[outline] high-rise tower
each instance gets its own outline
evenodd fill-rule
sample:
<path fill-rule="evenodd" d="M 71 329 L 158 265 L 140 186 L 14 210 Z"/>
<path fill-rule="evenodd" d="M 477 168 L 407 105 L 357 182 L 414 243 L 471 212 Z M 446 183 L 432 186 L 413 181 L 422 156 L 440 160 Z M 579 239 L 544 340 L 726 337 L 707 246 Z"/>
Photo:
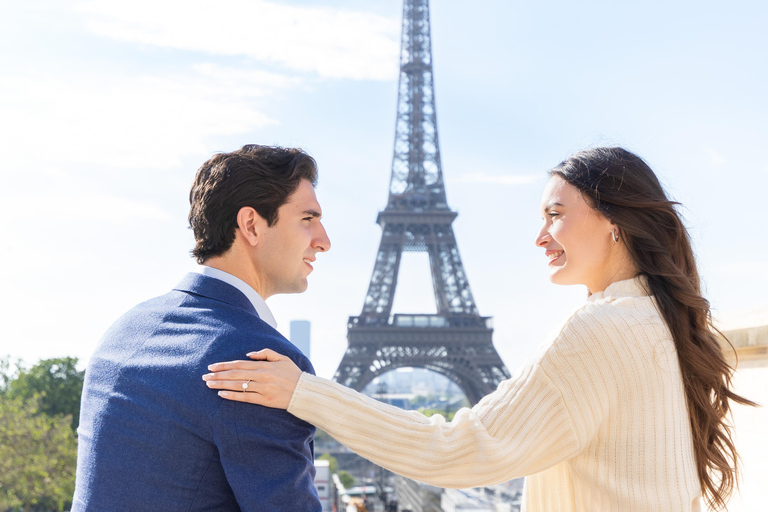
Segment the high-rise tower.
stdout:
<path fill-rule="evenodd" d="M 379 213 L 377 220 L 382 229 L 382 237 L 369 287 L 361 315 L 349 318 L 348 347 L 334 378 L 345 385 L 360 391 L 377 375 L 399 367 L 422 367 L 438 372 L 456 382 L 473 405 L 510 375 L 494 348 L 489 317 L 481 317 L 476 307 L 460 257 L 452 226 L 457 214 L 448 207 L 441 165 L 435 104 L 428 0 L 404 0 L 395 142 L 388 201 L 385 209 Z M 391 314 L 402 251 L 428 252 L 437 310 L 435 315 Z"/>
<path fill-rule="evenodd" d="M 294 320 L 290 322 L 290 340 L 307 358 L 311 359 L 310 344 L 310 322 L 306 320 Z"/>

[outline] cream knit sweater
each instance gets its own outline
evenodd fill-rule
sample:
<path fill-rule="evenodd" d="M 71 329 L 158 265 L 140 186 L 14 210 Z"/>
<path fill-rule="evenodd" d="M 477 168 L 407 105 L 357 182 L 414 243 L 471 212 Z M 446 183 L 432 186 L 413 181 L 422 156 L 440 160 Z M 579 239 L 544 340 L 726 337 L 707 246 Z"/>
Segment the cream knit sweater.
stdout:
<path fill-rule="evenodd" d="M 647 291 L 644 277 L 611 284 L 604 292 L 593 294 L 512 378 L 503 383 L 471 409 L 461 409 L 449 424 L 440 416 L 426 417 L 414 411 L 405 411 L 376 401 L 336 383 L 303 373 L 287 411 L 321 428 L 354 451 L 380 465 L 412 479 L 444 487 L 469 487 L 499 483 L 526 475 L 523 511 L 534 512 L 646 511 L 651 512 L 700 511 L 700 490 L 684 393 L 676 352 L 669 332 Z"/>

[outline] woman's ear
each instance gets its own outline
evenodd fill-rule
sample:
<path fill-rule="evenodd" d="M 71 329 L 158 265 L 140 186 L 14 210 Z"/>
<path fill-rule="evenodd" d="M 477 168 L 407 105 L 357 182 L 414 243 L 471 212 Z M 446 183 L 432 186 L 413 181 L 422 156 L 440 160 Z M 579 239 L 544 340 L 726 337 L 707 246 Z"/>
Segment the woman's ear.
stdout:
<path fill-rule="evenodd" d="M 621 238 L 621 233 L 617 225 L 611 224 L 611 233 L 612 241 L 615 243 L 619 243 L 619 242 Z"/>

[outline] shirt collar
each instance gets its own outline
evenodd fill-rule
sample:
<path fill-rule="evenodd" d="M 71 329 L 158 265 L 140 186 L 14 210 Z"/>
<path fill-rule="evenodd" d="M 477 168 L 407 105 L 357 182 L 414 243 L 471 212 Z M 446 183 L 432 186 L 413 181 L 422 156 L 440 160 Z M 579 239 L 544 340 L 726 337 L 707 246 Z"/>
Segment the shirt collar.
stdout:
<path fill-rule="evenodd" d="M 273 328 L 277 329 L 277 323 L 271 311 L 264 300 L 255 289 L 239 278 L 233 275 L 218 269 L 202 265 L 193 270 L 197 273 L 220 280 L 234 287 L 240 291 L 247 297 L 254 307 L 259 317 Z"/>
<path fill-rule="evenodd" d="M 615 282 L 609 285 L 604 291 L 595 293 L 588 297 L 587 301 L 595 301 L 605 299 L 616 299 L 628 297 L 642 297 L 651 295 L 647 277 L 640 275 L 634 278 Z"/>

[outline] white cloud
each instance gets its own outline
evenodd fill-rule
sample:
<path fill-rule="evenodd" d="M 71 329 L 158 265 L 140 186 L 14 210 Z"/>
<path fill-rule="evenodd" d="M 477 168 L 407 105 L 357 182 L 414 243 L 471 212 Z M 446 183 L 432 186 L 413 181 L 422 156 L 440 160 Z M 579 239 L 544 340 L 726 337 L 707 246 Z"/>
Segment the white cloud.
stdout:
<path fill-rule="evenodd" d="M 78 223 L 87 220 L 89 228 L 99 225 L 108 225 L 141 220 L 166 220 L 170 218 L 169 214 L 156 206 L 125 198 L 103 193 L 84 193 L 68 192 L 64 194 L 57 192 L 45 192 L 32 195 L 26 194 L 0 195 L 0 218 L 13 219 L 22 216 L 29 221 L 44 222 L 47 226 Z"/>
<path fill-rule="evenodd" d="M 95 272 L 104 268 L 104 248 L 99 246 L 99 236 L 81 238 L 86 233 L 98 233 L 105 229 L 113 230 L 131 226 L 145 226 L 170 219 L 171 215 L 156 206 L 139 201 L 104 193 L 75 192 L 60 186 L 60 190 L 34 193 L 14 193 L 16 188 L 0 193 L 0 215 L 5 221 L 0 227 L 0 262 L 7 266 L 11 264 L 15 272 L 7 278 L 9 286 L 23 286 L 29 275 L 33 275 L 39 280 L 44 275 L 49 277 L 61 268 L 81 268 L 86 264 Z M 114 253 L 111 258 L 118 259 Z"/>
<path fill-rule="evenodd" d="M 399 21 L 370 13 L 318 7 L 289 6 L 263 0 L 221 0 L 214 2 L 167 0 L 101 0 L 82 3 L 76 8 L 90 17 L 86 25 L 95 34 L 120 40 L 156 46 L 203 52 L 214 55 L 244 55 L 263 61 L 277 63 L 297 71 L 318 73 L 321 77 L 384 80 L 394 79 L 397 75 Z"/>
<path fill-rule="evenodd" d="M 303 81 L 298 78 L 260 70 L 248 70 L 236 68 L 229 68 L 212 63 L 193 64 L 193 69 L 201 75 L 215 80 L 222 84 L 230 84 L 232 88 L 227 90 L 227 94 L 245 97 L 257 97 L 266 95 L 274 89 L 299 86 Z"/>
<path fill-rule="evenodd" d="M 546 176 L 542 173 L 523 175 L 491 175 L 480 172 L 478 173 L 471 173 L 448 179 L 448 183 L 465 183 L 488 184 L 493 184 L 509 186 L 514 186 L 533 183 L 542 179 Z"/>
<path fill-rule="evenodd" d="M 721 165 L 727 162 L 726 159 L 712 149 L 710 148 L 704 148 L 705 152 L 709 158 L 711 164 L 716 167 Z"/>
<path fill-rule="evenodd" d="M 0 111 L 5 122 L 0 125 L 0 140 L 14 152 L 4 151 L 5 165 L 58 167 L 74 163 L 150 169 L 165 169 L 179 165 L 182 157 L 190 154 L 208 156 L 212 150 L 205 143 L 208 137 L 245 133 L 277 122 L 254 108 L 253 98 L 266 94 L 277 86 L 290 86 L 294 81 L 272 74 L 234 70 L 201 63 L 191 75 L 161 77 L 145 76 L 111 76 L 63 77 L 43 74 L 7 77 L 0 84 Z"/>

